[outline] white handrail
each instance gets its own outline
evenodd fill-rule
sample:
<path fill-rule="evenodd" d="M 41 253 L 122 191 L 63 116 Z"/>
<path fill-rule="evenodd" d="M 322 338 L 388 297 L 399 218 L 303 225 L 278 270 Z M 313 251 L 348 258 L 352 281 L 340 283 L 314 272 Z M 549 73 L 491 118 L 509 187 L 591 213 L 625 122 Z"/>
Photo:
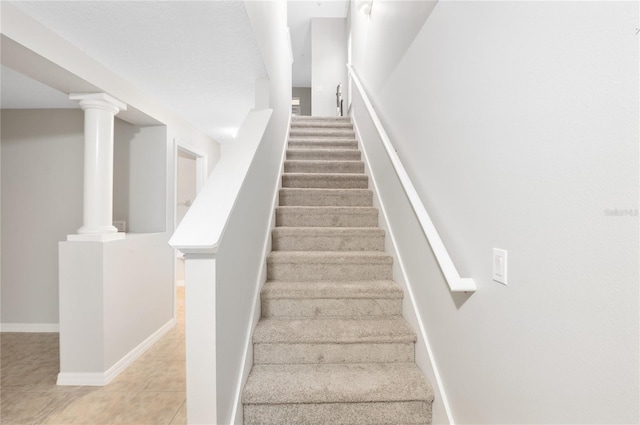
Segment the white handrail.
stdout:
<path fill-rule="evenodd" d="M 272 114 L 272 109 L 251 110 L 239 130 L 233 142 L 223 146 L 220 160 L 178 227 L 169 241 L 170 245 L 184 253 L 213 254 L 217 252 L 219 242 L 225 229 L 237 197 Z"/>
<path fill-rule="evenodd" d="M 415 188 L 394 148 L 363 87 L 352 66 L 347 64 L 349 74 L 361 96 L 364 104 L 376 129 L 407 196 L 438 262 L 440 268 L 452 292 L 476 292 L 476 282 L 471 278 L 461 278 L 446 249 Z"/>

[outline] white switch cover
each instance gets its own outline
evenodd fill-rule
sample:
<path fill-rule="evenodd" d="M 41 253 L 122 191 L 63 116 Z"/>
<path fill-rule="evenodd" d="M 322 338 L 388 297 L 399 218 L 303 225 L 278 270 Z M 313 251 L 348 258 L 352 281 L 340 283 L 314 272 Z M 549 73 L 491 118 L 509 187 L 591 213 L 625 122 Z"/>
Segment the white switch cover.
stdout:
<path fill-rule="evenodd" d="M 494 280 L 507 286 L 507 252 L 506 250 L 494 248 L 493 251 L 493 280 Z"/>

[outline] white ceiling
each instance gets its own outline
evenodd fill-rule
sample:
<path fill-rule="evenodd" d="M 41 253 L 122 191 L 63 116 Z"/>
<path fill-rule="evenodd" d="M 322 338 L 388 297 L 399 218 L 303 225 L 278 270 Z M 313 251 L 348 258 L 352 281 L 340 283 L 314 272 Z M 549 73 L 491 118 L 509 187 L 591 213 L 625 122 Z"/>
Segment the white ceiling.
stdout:
<path fill-rule="evenodd" d="M 349 0 L 325 0 L 321 1 L 311 0 L 288 0 L 288 25 L 290 29 L 292 48 L 294 58 L 294 62 L 292 70 L 292 79 L 293 87 L 311 87 L 311 18 L 317 17 L 336 18 L 346 18 L 349 7 Z"/>
<path fill-rule="evenodd" d="M 221 142 L 231 140 L 231 129 L 239 127 L 247 113 L 254 105 L 254 82 L 267 76 L 243 2 L 238 0 L 219 1 L 18 1 L 12 3 L 121 76 L 152 96 L 169 108 Z M 26 107 L 47 107 L 40 104 L 42 97 L 32 95 L 23 76 L 2 72 L 2 106 L 11 104 Z M 57 97 L 50 93 L 46 98 L 52 99 Z M 23 83 L 13 85 L 16 79 Z"/>

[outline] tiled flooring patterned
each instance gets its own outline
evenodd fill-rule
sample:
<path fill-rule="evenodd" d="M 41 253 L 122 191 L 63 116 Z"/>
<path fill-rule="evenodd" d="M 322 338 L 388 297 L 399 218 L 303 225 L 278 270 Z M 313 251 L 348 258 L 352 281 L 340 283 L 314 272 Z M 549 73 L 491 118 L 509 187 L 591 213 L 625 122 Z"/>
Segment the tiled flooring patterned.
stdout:
<path fill-rule="evenodd" d="M 45 424 L 68 425 L 169 425 L 186 424 L 185 380 L 184 307 L 184 287 L 178 287 L 177 325 L 150 349 L 109 384 L 103 387 L 79 387 L 57 386 L 56 381 L 59 370 L 59 346 L 57 333 L 0 333 L 0 425 L 24 425 Z"/>

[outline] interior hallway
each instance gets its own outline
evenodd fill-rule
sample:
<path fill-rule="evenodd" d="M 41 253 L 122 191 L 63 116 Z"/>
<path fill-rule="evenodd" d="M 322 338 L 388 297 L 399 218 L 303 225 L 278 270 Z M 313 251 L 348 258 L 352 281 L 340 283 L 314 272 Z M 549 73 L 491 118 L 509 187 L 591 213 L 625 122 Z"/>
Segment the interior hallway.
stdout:
<path fill-rule="evenodd" d="M 1 364 L 0 393 L 0 421 L 3 425 L 34 424 L 84 425 L 88 424 L 171 425 L 186 424 L 184 309 L 184 287 L 178 287 L 177 302 L 177 325 L 151 348 L 109 384 L 103 387 L 77 387 L 59 386 L 55 384 L 59 370 L 59 337 L 57 333 L 0 333 Z"/>

